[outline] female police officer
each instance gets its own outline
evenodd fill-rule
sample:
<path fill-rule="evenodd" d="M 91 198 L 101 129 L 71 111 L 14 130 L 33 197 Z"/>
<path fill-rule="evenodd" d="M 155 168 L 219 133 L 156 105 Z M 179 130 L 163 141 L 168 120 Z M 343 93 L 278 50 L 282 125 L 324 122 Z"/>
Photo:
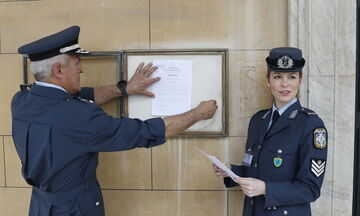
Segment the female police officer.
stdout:
<path fill-rule="evenodd" d="M 305 63 L 300 49 L 289 47 L 273 48 L 266 60 L 268 65 L 267 84 L 274 98 L 274 102 L 272 108 L 257 112 L 251 119 L 249 124 L 248 135 L 245 152 L 243 158 L 243 166 L 232 165 L 231 168 L 240 178 L 230 179 L 223 171 L 214 165 L 214 169 L 217 176 L 223 177 L 226 187 L 240 186 L 246 196 L 244 202 L 243 216 L 287 215 L 298 216 L 311 216 L 310 202 L 315 201 L 320 195 L 320 189 L 323 181 L 327 154 L 327 131 L 321 119 L 312 111 L 301 106 L 296 96 L 302 79 L 302 69 Z"/>

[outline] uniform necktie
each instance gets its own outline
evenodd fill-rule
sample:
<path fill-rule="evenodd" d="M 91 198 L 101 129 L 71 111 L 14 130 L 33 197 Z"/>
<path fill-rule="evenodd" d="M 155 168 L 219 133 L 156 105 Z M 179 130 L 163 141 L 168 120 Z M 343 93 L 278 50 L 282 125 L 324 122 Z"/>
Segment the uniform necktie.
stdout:
<path fill-rule="evenodd" d="M 278 119 L 279 117 L 280 116 L 278 111 L 276 109 L 273 113 L 272 119 L 272 123 L 271 128 L 273 126 Z"/>

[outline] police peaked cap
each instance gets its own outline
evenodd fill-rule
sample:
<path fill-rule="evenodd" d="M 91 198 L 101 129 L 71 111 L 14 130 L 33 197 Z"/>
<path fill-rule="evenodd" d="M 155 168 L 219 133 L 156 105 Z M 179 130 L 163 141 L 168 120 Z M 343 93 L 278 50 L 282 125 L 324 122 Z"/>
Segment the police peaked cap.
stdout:
<path fill-rule="evenodd" d="M 302 52 L 300 49 L 292 47 L 277 47 L 279 48 L 274 48 L 270 50 L 269 55 L 266 59 L 268 69 L 272 71 L 281 72 L 301 72 L 303 67 L 305 64 L 305 59 L 302 58 Z"/>
<path fill-rule="evenodd" d="M 59 32 L 40 39 L 22 46 L 18 50 L 18 54 L 27 54 L 31 61 L 37 61 L 45 59 L 62 54 L 68 53 L 69 54 L 88 54 L 90 53 L 82 49 L 81 49 L 78 43 L 78 39 L 80 31 L 80 26 L 73 26 Z"/>

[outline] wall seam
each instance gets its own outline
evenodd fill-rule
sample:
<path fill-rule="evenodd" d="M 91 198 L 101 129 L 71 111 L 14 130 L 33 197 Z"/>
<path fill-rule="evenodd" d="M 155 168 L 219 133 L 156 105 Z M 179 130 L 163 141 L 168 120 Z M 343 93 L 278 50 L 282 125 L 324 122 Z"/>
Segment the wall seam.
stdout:
<path fill-rule="evenodd" d="M 305 33 L 305 44 L 307 57 L 309 61 L 308 61 L 309 63 L 307 65 L 307 75 L 308 73 L 307 82 L 308 86 L 307 87 L 307 105 L 309 108 L 311 104 L 310 103 L 310 71 L 311 59 L 310 45 L 311 23 L 311 5 L 309 5 L 309 1 L 307 0 L 305 0 L 305 11 L 306 9 L 305 15 L 305 26 L 307 26 L 306 30 L 307 29 L 308 29 Z M 307 17 L 306 15 L 307 13 L 308 15 Z"/>
<path fill-rule="evenodd" d="M 229 216 L 229 192 L 227 189 L 226 194 L 226 215 Z"/>
<path fill-rule="evenodd" d="M 4 136 L 2 136 L 2 140 L 3 146 L 2 144 L 3 152 L 3 159 L 4 165 L 3 163 L 4 168 L 3 166 L 4 170 L 4 183 L 5 187 L 7 186 L 7 182 L 6 179 L 7 181 L 6 174 L 6 166 L 5 162 L 6 164 L 5 155 L 5 140 Z"/>
<path fill-rule="evenodd" d="M 151 147 L 150 152 L 150 159 L 151 173 L 151 190 L 154 190 L 153 177 L 153 151 Z"/>
<path fill-rule="evenodd" d="M 150 50 L 152 46 L 151 43 L 151 39 L 152 41 L 151 36 L 151 0 L 149 0 L 149 5 L 148 3 L 149 9 L 148 8 L 149 20 L 149 48 Z"/>
<path fill-rule="evenodd" d="M 334 96 L 334 102 L 333 107 L 334 111 L 333 116 L 334 121 L 333 124 L 333 143 L 335 143 L 336 127 L 336 120 L 337 122 L 336 115 L 336 102 L 337 96 L 336 98 L 337 80 L 336 74 L 337 68 L 336 64 L 337 60 L 336 56 L 337 42 L 336 44 L 337 38 L 337 0 L 334 0 L 334 21 L 334 62 L 333 60 L 334 68 L 334 88 L 333 92 Z M 334 144 L 332 155 L 333 161 L 332 168 L 332 172 L 331 191 L 331 215 L 334 215 L 335 199 L 335 193 L 334 189 L 335 185 L 334 186 L 335 172 L 335 164 L 336 160 L 335 153 L 335 146 Z"/>

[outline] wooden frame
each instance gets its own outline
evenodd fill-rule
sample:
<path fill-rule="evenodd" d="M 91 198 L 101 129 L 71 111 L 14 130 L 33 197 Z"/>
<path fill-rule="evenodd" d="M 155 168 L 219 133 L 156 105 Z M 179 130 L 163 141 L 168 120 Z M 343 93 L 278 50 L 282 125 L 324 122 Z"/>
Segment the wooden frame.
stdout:
<path fill-rule="evenodd" d="M 196 124 L 188 130 L 187 130 L 180 136 L 210 136 L 219 137 L 228 135 L 228 122 L 227 99 L 227 63 L 228 49 L 215 49 L 207 50 L 201 49 L 203 50 L 128 50 L 124 51 L 123 66 L 124 77 L 126 80 L 130 78 L 138 64 L 143 61 L 148 62 L 158 59 L 192 59 L 194 64 L 199 66 L 201 60 L 209 58 L 216 58 L 222 60 L 219 69 L 221 71 L 213 71 L 220 79 L 213 83 L 212 87 L 220 86 L 221 96 L 217 101 L 219 109 L 221 113 L 215 115 L 214 119 L 218 119 L 216 121 L 212 120 L 207 120 L 207 126 L 200 126 Z M 150 103 L 148 102 L 147 104 L 139 101 L 147 100 L 151 100 L 144 97 L 136 99 L 137 97 L 133 96 L 125 99 L 125 116 L 129 116 L 131 118 L 136 117 L 144 120 L 155 116 L 145 115 L 147 114 L 141 115 L 133 109 L 137 107 L 131 104 L 138 104 L 142 109 Z M 193 89 L 195 82 L 198 82 L 201 87 L 203 92 L 214 91 L 214 89 L 205 89 L 204 80 L 211 76 L 208 74 L 204 74 L 207 76 L 201 76 L 202 80 L 193 80 Z M 196 101 L 196 104 L 192 104 L 193 108 L 201 101 Z M 151 109 L 151 106 L 144 109 Z M 207 130 L 206 128 L 210 128 L 212 130 Z"/>

